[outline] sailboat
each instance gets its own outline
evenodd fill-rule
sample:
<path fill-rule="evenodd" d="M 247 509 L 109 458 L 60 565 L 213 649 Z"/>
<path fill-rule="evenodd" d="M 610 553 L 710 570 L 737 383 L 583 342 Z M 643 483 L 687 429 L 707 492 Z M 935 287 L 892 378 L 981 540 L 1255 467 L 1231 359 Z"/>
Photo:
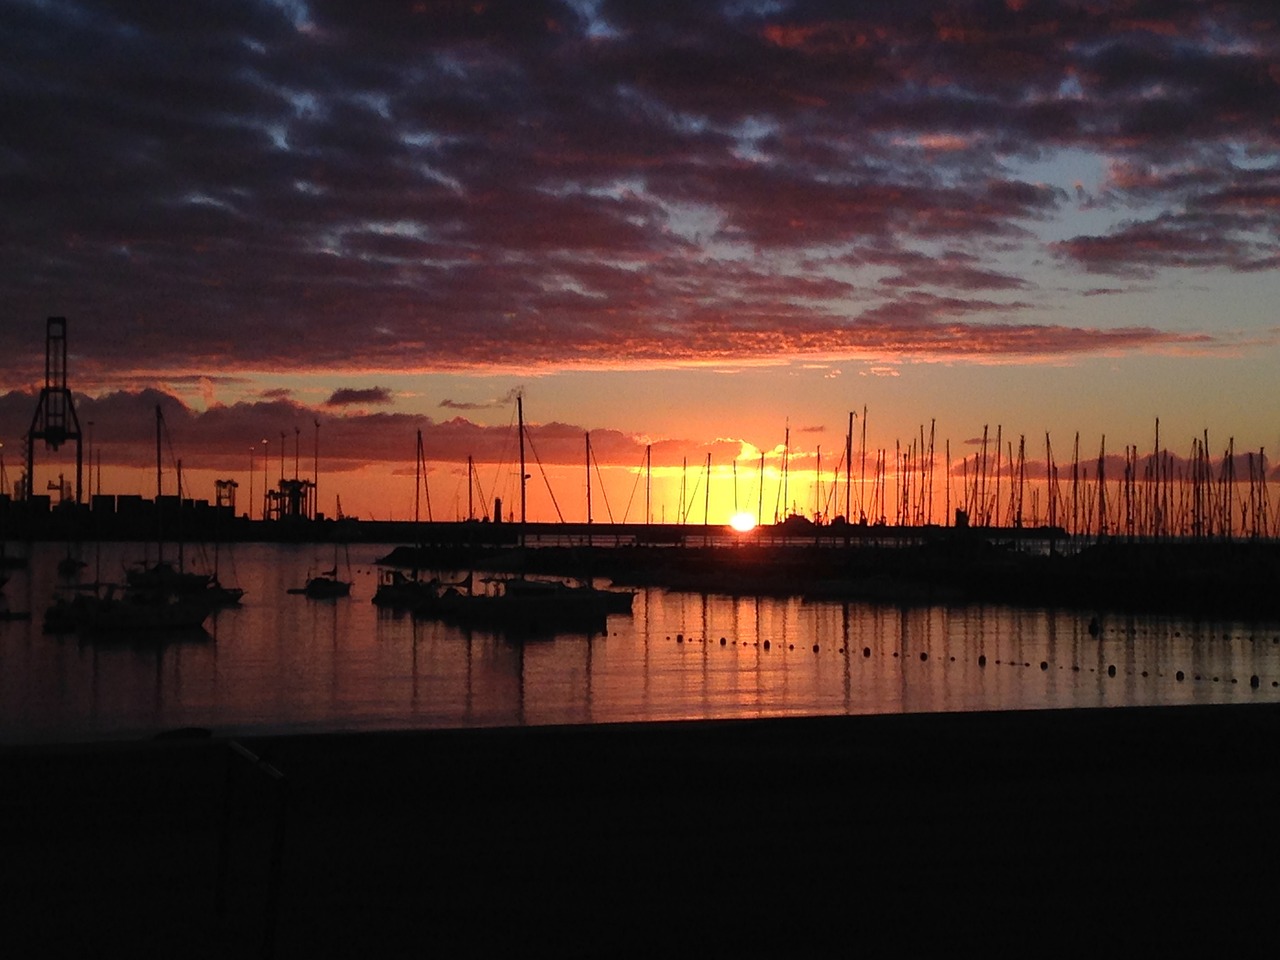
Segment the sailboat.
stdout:
<path fill-rule="evenodd" d="M 309 576 L 304 586 L 300 588 L 289 588 L 286 592 L 292 594 L 302 594 L 313 599 L 331 599 L 348 596 L 352 585 L 350 579 L 344 580 L 338 578 L 338 542 L 334 542 L 334 564 L 332 568 L 313 576 Z M 343 520 L 340 497 L 337 502 L 337 510 L 339 521 Z M 346 562 L 348 578 L 350 575 L 349 555 Z"/>
<path fill-rule="evenodd" d="M 126 581 L 129 587 L 136 589 L 168 591 L 179 595 L 198 597 L 215 607 L 238 605 L 245 592 L 243 588 L 222 586 L 215 569 L 215 574 L 202 574 L 186 570 L 182 560 L 182 543 L 179 539 L 179 562 L 176 567 L 163 557 L 163 530 L 160 516 L 162 492 L 161 471 L 162 456 L 161 449 L 164 423 L 161 407 L 156 404 L 157 522 L 157 561 L 152 565 L 143 564 L 126 572 Z M 182 494 L 181 461 L 178 461 L 178 491 L 180 516 Z"/>
<path fill-rule="evenodd" d="M 437 579 L 421 580 L 416 566 L 418 556 L 423 548 L 420 538 L 415 550 L 414 568 L 409 576 L 396 569 L 380 570 L 378 586 L 371 601 L 377 606 L 403 610 L 431 604 L 439 597 L 440 583 Z M 424 485 L 425 461 L 422 432 L 418 430 L 415 472 L 414 522 L 416 531 L 420 529 L 419 495 Z M 430 500 L 428 492 L 427 502 L 428 514 L 430 519 Z"/>
<path fill-rule="evenodd" d="M 208 589 L 211 577 L 189 574 L 166 563 L 161 557 L 153 567 L 127 573 L 127 584 L 122 588 L 113 584 L 101 586 L 92 593 L 81 593 L 69 598 L 59 598 L 45 611 L 44 632 L 114 633 L 119 632 L 140 633 L 200 628 L 218 603 Z M 161 408 L 156 406 L 157 438 L 157 517 L 159 517 L 161 432 L 163 423 Z"/>
<path fill-rule="evenodd" d="M 309 578 L 305 586 L 300 592 L 313 599 L 327 599 L 348 596 L 351 588 L 351 582 L 338 579 L 338 572 L 336 567 Z"/>
<path fill-rule="evenodd" d="M 518 575 L 484 579 L 486 592 L 451 595 L 440 607 L 438 615 L 466 626 L 477 626 L 498 629 L 511 636 L 553 635 L 558 632 L 581 630 L 605 631 L 609 614 L 630 612 L 635 593 L 597 589 L 589 584 L 573 586 L 555 580 L 537 580 Z M 525 440 L 522 397 L 517 397 L 517 411 L 520 458 L 520 504 L 521 543 L 527 518 Z"/>

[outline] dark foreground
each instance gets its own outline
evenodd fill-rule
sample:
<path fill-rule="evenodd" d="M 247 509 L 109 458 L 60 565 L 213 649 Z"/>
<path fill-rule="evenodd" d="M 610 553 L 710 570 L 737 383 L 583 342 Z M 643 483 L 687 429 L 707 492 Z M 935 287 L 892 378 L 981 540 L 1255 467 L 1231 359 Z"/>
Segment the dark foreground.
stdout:
<path fill-rule="evenodd" d="M 243 742 L 284 775 L 283 785 L 218 738 L 85 747 L 0 750 L 0 932 L 6 956 L 246 956 L 325 957 L 568 955 L 855 955 L 874 945 L 907 956 L 1002 944 L 1028 954 L 1116 952 L 1119 942 L 1210 934 L 1241 949 L 1274 939 L 1273 908 L 1280 891 L 1280 706 L 901 716 L 277 738 Z M 286 802 L 272 943 L 272 850 L 281 798 Z"/>

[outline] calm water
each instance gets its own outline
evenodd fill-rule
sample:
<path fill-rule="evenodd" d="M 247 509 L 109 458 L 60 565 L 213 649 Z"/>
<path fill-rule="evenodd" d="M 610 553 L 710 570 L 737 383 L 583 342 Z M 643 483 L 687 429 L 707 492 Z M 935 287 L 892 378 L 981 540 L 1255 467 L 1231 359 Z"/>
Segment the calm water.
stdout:
<path fill-rule="evenodd" d="M 221 611 L 207 622 L 207 635 L 142 642 L 92 640 L 42 635 L 39 620 L 59 582 L 54 568 L 65 547 L 38 543 L 27 571 L 14 571 L 2 597 L 9 610 L 32 610 L 32 622 L 0 622 L 0 742 L 70 741 L 141 736 L 192 724 L 227 734 L 605 722 L 644 720 L 1266 701 L 1280 701 L 1280 625 L 1148 616 L 1105 616 L 1098 638 L 1088 632 L 1088 617 L 1069 612 L 978 606 L 911 608 L 697 595 L 652 589 L 639 593 L 632 617 L 611 617 L 608 636 L 565 636 L 517 645 L 495 636 L 380 611 L 370 603 L 377 577 L 372 561 L 387 549 L 365 545 L 351 548 L 352 597 L 319 602 L 285 592 L 334 562 L 332 547 L 244 544 L 221 556 L 222 580 L 248 589 L 243 606 Z M 86 548 L 84 579 L 121 580 L 123 565 L 147 556 L 140 544 Z M 212 556 L 188 549 L 188 566 L 205 569 Z"/>

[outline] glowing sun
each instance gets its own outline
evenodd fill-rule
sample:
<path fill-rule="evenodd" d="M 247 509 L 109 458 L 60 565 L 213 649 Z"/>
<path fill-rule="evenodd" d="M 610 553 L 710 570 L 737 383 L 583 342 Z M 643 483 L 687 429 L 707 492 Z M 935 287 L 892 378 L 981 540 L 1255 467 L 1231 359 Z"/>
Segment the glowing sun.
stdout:
<path fill-rule="evenodd" d="M 733 515 L 730 519 L 729 524 L 735 531 L 747 533 L 756 527 L 756 519 L 752 514 L 744 512 L 740 512 Z"/>

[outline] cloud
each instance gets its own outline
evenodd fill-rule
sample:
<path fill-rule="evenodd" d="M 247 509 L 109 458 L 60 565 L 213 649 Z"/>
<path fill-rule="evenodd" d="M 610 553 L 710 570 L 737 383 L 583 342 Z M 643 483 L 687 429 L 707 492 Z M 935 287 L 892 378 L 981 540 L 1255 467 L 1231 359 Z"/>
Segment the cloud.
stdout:
<path fill-rule="evenodd" d="M 1248 3 L 1130 0 L 1089 7 L 1068 3 L 837 4 L 828 0 L 720 5 L 534 2 L 522 4 L 272 4 L 246 0 L 124 5 L 81 2 L 0 7 L 0 38 L 8 55 L 0 80 L 7 232 L 0 240 L 0 291 L 15 322 L 0 326 L 0 372 L 19 383 L 40 369 L 40 317 L 67 315 L 78 381 L 100 390 L 206 371 L 423 371 L 747 361 L 838 352 L 964 356 L 975 342 L 988 352 L 1112 350 L 1113 336 L 1043 325 L 1045 303 L 1079 273 L 1135 278 L 1182 270 L 1274 270 L 1279 250 L 1280 24 Z M 1111 173 L 1077 195 L 1077 172 L 1044 183 L 1029 175 L 1070 154 L 1093 157 Z M 1081 201 L 1115 217 L 1073 228 Z M 1023 335 L 1000 337 L 991 315 L 1014 319 Z M 991 307 L 952 311 L 941 304 L 986 299 Z M 1163 343 L 1158 329 L 1128 349 Z"/>
<path fill-rule="evenodd" d="M 494 409 L 499 409 L 511 406 L 522 391 L 522 388 L 514 388 L 501 398 L 492 399 L 484 401 L 458 401 L 450 399 L 445 399 L 440 402 L 439 407 L 463 411 L 470 411 Z"/>
<path fill-rule="evenodd" d="M 393 399 L 391 391 L 386 388 L 375 387 L 371 388 L 341 388 L 334 391 L 323 404 L 329 407 L 337 407 L 363 405 L 385 405 L 391 403 Z"/>

